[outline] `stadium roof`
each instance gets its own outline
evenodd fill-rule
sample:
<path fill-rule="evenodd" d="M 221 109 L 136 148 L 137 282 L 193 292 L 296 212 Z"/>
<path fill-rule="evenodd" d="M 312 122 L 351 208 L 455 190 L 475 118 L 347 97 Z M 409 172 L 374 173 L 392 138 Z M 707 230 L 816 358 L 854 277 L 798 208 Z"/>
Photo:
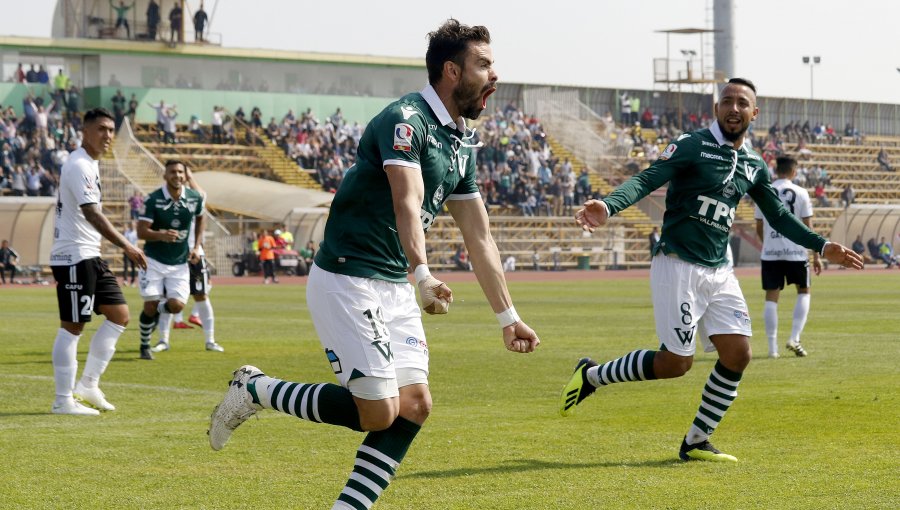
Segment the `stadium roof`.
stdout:
<path fill-rule="evenodd" d="M 330 53 L 304 52 L 268 49 L 228 48 L 212 45 L 182 44 L 171 47 L 164 42 L 132 41 L 116 39 L 54 38 L 46 38 L 11 36 L 0 36 L 0 49 L 24 52 L 33 52 L 67 54 L 118 54 L 187 57 L 199 57 L 217 59 L 239 59 L 296 62 L 309 62 L 425 68 L 425 63 L 423 58 L 412 58 Z"/>
<path fill-rule="evenodd" d="M 209 171 L 195 173 L 194 177 L 207 194 L 207 207 L 249 217 L 272 221 L 281 221 L 296 208 L 329 207 L 334 195 L 326 192 L 307 189 L 281 183 L 228 172 Z"/>
<path fill-rule="evenodd" d="M 679 29 L 657 30 L 656 29 L 655 33 L 680 34 L 696 34 L 721 32 L 721 30 L 714 29 L 696 28 L 681 28 Z"/>

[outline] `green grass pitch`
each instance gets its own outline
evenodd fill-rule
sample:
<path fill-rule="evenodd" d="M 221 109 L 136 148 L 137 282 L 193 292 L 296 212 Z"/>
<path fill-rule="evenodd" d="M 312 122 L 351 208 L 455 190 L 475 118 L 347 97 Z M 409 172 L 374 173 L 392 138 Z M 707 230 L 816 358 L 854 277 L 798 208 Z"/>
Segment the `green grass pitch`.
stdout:
<path fill-rule="evenodd" d="M 700 353 L 691 372 L 679 380 L 617 384 L 597 391 L 570 419 L 557 416 L 557 395 L 579 356 L 608 359 L 638 348 L 656 348 L 647 279 L 512 283 L 511 288 L 518 311 L 543 339 L 538 353 L 516 355 L 503 350 L 497 325 L 476 283 L 453 283 L 455 301 L 448 316 L 424 318 L 431 357 L 432 415 L 376 509 L 694 509 L 891 509 L 900 507 L 900 309 L 900 277 L 888 272 L 866 274 L 832 270 L 814 281 L 811 310 L 803 341 L 811 355 L 767 360 L 758 276 L 741 279 L 755 323 L 754 358 L 739 389 L 739 397 L 712 439 L 716 446 L 740 459 L 734 466 L 678 462 L 676 450 L 697 409 L 701 388 L 716 358 Z M 284 380 L 334 382 L 309 319 L 303 286 L 220 286 L 213 290 L 218 339 L 226 353 L 204 352 L 201 331 L 172 330 L 173 349 L 151 362 L 137 360 L 138 297 L 134 289 L 125 289 L 134 316 L 101 385 L 118 410 L 95 418 L 50 415 L 53 387 L 50 352 L 58 323 L 53 287 L 0 288 L 0 452 L 4 473 L 0 480 L 0 507 L 15 509 L 329 509 L 350 471 L 361 434 L 266 411 L 242 425 L 222 452 L 210 450 L 205 432 L 210 411 L 219 400 L 233 369 L 248 362 Z M 788 337 L 795 291 L 782 294 L 780 343 Z M 100 321 L 94 320 L 79 343 L 79 377 L 91 335 Z"/>

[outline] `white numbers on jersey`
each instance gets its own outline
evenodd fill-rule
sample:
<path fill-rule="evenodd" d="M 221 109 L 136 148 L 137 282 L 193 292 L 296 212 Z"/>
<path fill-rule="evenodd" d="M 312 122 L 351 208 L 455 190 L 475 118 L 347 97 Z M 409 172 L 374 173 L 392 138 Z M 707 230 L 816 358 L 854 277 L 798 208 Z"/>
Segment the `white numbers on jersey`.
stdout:
<path fill-rule="evenodd" d="M 424 209 L 422 209 L 420 215 L 421 221 L 423 226 L 423 230 L 427 232 L 427 231 L 433 223 L 435 218 L 433 214 L 430 213 Z"/>

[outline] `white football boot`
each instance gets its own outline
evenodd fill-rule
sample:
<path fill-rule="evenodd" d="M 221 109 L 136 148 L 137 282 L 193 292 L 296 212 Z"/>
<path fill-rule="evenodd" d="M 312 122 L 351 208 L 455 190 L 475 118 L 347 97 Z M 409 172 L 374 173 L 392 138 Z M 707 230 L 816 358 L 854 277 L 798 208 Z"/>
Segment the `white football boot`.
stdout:
<path fill-rule="evenodd" d="M 265 375 L 258 368 L 248 365 L 244 365 L 234 372 L 233 377 L 229 384 L 229 388 L 221 402 L 216 406 L 211 415 L 208 433 L 210 446 L 214 451 L 222 449 L 234 430 L 257 411 L 262 409 L 262 406 L 253 403 L 251 395 L 247 389 L 247 382 L 253 377 Z"/>

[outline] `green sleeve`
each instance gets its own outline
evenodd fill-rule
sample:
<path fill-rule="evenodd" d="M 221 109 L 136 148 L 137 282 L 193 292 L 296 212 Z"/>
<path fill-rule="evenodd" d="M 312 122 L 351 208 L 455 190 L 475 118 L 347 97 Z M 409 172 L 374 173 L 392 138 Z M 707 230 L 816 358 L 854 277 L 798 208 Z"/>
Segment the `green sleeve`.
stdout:
<path fill-rule="evenodd" d="M 658 159 L 645 170 L 627 180 L 606 197 L 603 200 L 609 208 L 610 217 L 636 203 L 653 191 L 671 180 L 675 174 L 689 160 L 688 153 L 692 147 L 693 141 L 690 136 L 684 135 L 679 140 L 670 144 L 663 152 Z"/>
<path fill-rule="evenodd" d="M 795 243 L 820 253 L 826 242 L 825 238 L 811 230 L 785 208 L 769 181 L 768 172 L 758 172 L 761 176 L 757 182 L 747 192 L 755 202 L 771 227 Z"/>

